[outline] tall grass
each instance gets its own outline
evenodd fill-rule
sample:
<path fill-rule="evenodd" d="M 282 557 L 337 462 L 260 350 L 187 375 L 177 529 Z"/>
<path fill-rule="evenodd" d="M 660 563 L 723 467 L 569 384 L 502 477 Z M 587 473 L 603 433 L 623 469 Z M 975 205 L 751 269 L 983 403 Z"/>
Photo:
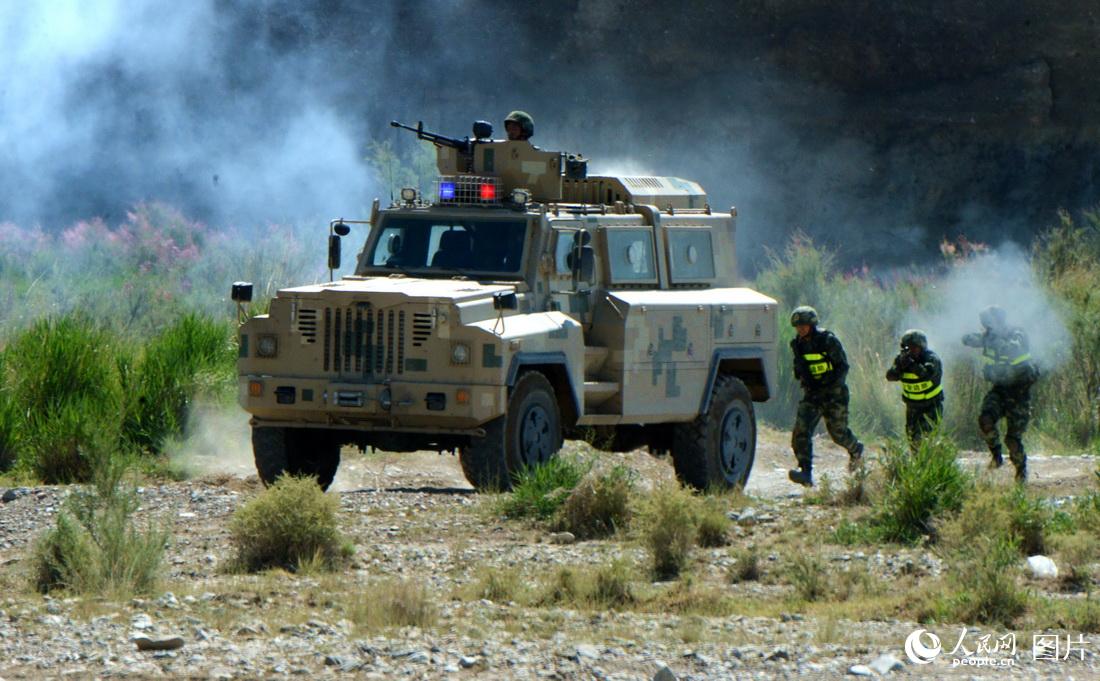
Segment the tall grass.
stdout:
<path fill-rule="evenodd" d="M 904 442 L 895 440 L 888 445 L 884 459 L 885 485 L 874 521 L 884 539 L 904 543 L 912 543 L 927 535 L 935 536 L 937 520 L 960 509 L 972 483 L 970 476 L 963 471 L 957 459 L 958 448 L 940 429 L 925 436 L 913 452 Z"/>
<path fill-rule="evenodd" d="M 233 395 L 234 359 L 230 324 L 195 315 L 185 315 L 143 347 L 83 314 L 42 319 L 15 337 L 0 356 L 0 471 L 16 466 L 45 483 L 65 483 L 92 480 L 92 462 L 135 452 L 159 453 L 164 440 L 182 435 L 190 406 L 197 395 Z"/>

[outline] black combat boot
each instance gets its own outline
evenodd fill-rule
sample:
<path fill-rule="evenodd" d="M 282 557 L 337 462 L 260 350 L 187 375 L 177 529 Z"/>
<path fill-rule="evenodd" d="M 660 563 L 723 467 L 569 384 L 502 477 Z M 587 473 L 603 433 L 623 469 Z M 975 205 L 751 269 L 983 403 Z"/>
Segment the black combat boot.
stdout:
<path fill-rule="evenodd" d="M 861 468 L 863 461 L 864 444 L 858 442 L 855 449 L 849 453 L 850 457 L 848 467 L 849 472 L 855 472 Z"/>
<path fill-rule="evenodd" d="M 999 446 L 990 449 L 992 458 L 990 464 L 990 469 L 997 469 L 1003 466 L 1004 461 L 1003 457 L 1002 448 Z"/>
<path fill-rule="evenodd" d="M 1026 484 L 1028 476 L 1026 460 L 1018 464 L 1016 464 L 1015 481 L 1020 484 Z"/>
<path fill-rule="evenodd" d="M 791 482 L 807 487 L 813 487 L 812 468 L 808 465 L 801 465 L 800 469 L 795 469 L 789 470 L 788 477 Z"/>

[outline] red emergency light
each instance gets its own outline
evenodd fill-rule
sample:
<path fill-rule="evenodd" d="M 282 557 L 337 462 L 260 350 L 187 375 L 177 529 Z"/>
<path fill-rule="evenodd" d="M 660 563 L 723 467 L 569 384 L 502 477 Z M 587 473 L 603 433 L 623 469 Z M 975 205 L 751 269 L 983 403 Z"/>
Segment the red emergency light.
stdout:
<path fill-rule="evenodd" d="M 495 190 L 495 185 L 486 183 L 480 185 L 480 199 L 483 201 L 492 201 L 496 199 Z"/>

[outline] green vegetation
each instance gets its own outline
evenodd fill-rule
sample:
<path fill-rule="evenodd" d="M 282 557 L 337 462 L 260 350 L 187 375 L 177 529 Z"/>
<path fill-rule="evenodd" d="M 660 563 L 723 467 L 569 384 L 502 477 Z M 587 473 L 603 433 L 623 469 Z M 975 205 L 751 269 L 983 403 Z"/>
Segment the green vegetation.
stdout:
<path fill-rule="evenodd" d="M 558 455 L 544 465 L 522 472 L 516 479 L 511 492 L 502 496 L 499 503 L 499 512 L 508 519 L 529 518 L 544 521 L 551 519 L 564 503 L 566 499 L 590 469 L 590 465 L 576 457 L 565 455 Z"/>
<path fill-rule="evenodd" d="M 168 537 L 167 532 L 154 528 L 138 528 L 132 518 L 140 503 L 136 487 L 126 479 L 128 467 L 125 461 L 117 457 L 105 457 L 95 461 L 93 486 L 72 491 L 58 515 L 56 526 L 43 534 L 34 546 L 31 558 L 32 580 L 35 588 L 44 594 L 62 588 L 80 594 L 106 595 L 121 598 L 133 593 L 146 593 L 152 590 L 160 575 L 163 556 Z"/>
<path fill-rule="evenodd" d="M 235 512 L 230 523 L 230 538 L 236 550 L 236 556 L 231 568 L 251 572 L 274 568 L 296 571 L 304 566 L 334 569 L 350 557 L 353 549 L 342 537 L 337 527 L 338 499 L 321 491 L 312 477 L 284 476 Z"/>
<path fill-rule="evenodd" d="M 698 525 L 696 510 L 696 499 L 692 492 L 675 483 L 666 483 L 656 488 L 647 499 L 642 514 L 642 540 L 651 557 L 653 574 L 660 579 L 675 579 L 688 566 L 697 537 Z"/>
<path fill-rule="evenodd" d="M 936 532 L 935 521 L 945 515 L 959 510 L 972 483 L 969 475 L 963 471 L 958 461 L 958 450 L 954 443 L 940 431 L 924 437 L 915 451 L 910 451 L 906 444 L 896 441 L 889 444 L 884 459 L 885 487 L 873 522 L 879 529 L 881 538 L 891 541 L 910 543 Z"/>
<path fill-rule="evenodd" d="M 579 539 L 592 539 L 610 536 L 627 526 L 633 512 L 631 504 L 634 491 L 634 473 L 623 465 L 617 465 L 604 472 L 590 471 L 571 491 L 555 515 L 554 525 L 558 529 L 571 532 Z"/>

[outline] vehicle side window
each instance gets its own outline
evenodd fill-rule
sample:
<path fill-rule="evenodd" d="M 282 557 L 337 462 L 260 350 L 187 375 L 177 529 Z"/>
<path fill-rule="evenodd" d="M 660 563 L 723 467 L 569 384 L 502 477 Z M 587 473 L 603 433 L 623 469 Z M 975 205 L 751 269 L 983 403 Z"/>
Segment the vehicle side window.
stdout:
<path fill-rule="evenodd" d="M 715 275 L 712 236 L 709 228 L 669 228 L 667 232 L 669 241 L 670 271 L 672 282 L 677 283 L 713 279 Z"/>
<path fill-rule="evenodd" d="M 657 279 L 653 237 L 653 232 L 650 228 L 628 229 L 616 229 L 606 229 L 608 253 L 612 283 L 656 283 Z"/>
<path fill-rule="evenodd" d="M 555 252 L 555 272 L 559 275 L 569 275 L 572 271 L 569 265 L 568 256 L 572 249 L 575 235 L 577 230 L 572 229 L 564 230 L 555 230 L 556 237 Z"/>

